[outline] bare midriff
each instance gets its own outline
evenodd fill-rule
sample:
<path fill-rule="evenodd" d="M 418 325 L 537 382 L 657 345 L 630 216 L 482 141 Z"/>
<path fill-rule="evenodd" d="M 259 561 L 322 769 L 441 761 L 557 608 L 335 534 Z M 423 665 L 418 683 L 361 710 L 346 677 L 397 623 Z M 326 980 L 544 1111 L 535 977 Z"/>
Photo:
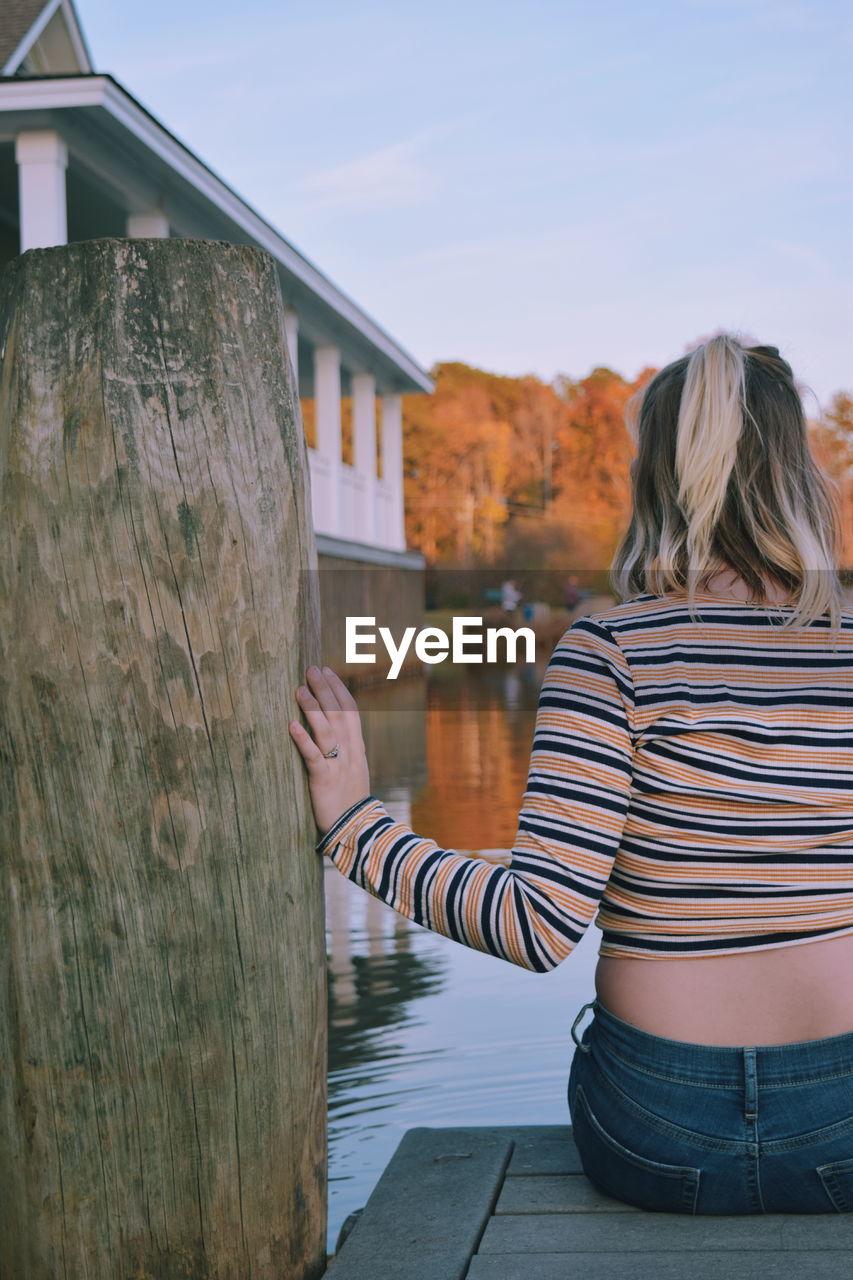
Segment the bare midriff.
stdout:
<path fill-rule="evenodd" d="M 595 980 L 599 1002 L 617 1017 L 649 1033 L 670 1039 L 719 1046 L 752 1046 L 800 1042 L 853 1032 L 853 933 L 831 938 L 756 951 L 698 957 L 660 958 L 599 957 Z"/>

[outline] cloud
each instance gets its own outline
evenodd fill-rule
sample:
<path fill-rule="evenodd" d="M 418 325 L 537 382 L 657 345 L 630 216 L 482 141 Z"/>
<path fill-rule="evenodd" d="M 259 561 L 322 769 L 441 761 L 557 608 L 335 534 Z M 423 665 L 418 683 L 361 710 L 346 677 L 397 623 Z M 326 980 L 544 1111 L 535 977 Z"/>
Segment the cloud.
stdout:
<path fill-rule="evenodd" d="M 784 3 L 779 0 L 689 0 L 690 7 L 697 9 L 710 9 L 739 11 L 746 15 L 765 16 L 794 25 L 809 25 L 815 17 L 814 6 L 807 3 L 798 3 L 794 0 Z"/>
<path fill-rule="evenodd" d="M 136 57 L 122 56 L 116 75 L 120 75 L 123 81 L 132 82 L 170 80 L 174 77 L 202 68 L 226 66 L 234 62 L 234 51 L 227 47 L 182 49 L 172 52 L 155 49 Z"/>
<path fill-rule="evenodd" d="M 476 112 L 455 120 L 440 122 L 418 132 L 410 137 L 364 153 L 338 166 L 303 176 L 291 186 L 291 207 L 301 214 L 329 212 L 336 215 L 410 208 L 430 203 L 440 194 L 443 183 L 435 167 L 428 164 L 423 155 L 429 144 L 480 118 L 482 113 Z"/>
<path fill-rule="evenodd" d="M 768 247 L 776 253 L 801 266 L 805 267 L 810 273 L 823 275 L 828 279 L 833 275 L 832 265 L 826 257 L 810 246 L 780 239 L 773 238 L 765 241 Z"/>
<path fill-rule="evenodd" d="M 421 146 L 421 135 L 371 151 L 333 168 L 303 177 L 293 186 L 300 212 L 333 212 L 337 214 L 405 208 L 424 204 L 436 196 L 439 186 L 436 175 L 430 171 L 418 154 Z"/>
<path fill-rule="evenodd" d="M 397 259 L 397 265 L 430 276 L 443 272 L 454 279 L 481 272 L 484 265 L 497 278 L 543 266 L 564 274 L 570 269 L 577 272 L 614 270 L 619 263 L 626 265 L 636 251 L 638 240 L 654 235 L 665 235 L 663 216 L 655 201 L 650 200 L 608 213 L 583 217 L 568 217 L 558 222 L 523 231 L 507 230 L 415 249 Z"/>

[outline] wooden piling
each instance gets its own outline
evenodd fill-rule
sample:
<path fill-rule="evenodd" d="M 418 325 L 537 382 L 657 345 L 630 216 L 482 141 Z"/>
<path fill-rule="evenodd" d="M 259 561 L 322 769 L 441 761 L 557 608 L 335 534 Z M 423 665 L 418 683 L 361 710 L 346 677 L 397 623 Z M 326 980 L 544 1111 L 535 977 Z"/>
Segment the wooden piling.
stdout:
<path fill-rule="evenodd" d="M 324 1271 L 326 1215 L 326 1006 L 321 867 L 304 768 L 286 729 L 306 665 L 320 660 L 316 551 L 306 491 L 307 458 L 285 346 L 282 302 L 272 257 L 252 247 L 214 241 L 101 239 L 23 253 L 0 276 L 0 1245 L 3 1280 L 191 1280 L 195 1277 L 310 1280 Z"/>

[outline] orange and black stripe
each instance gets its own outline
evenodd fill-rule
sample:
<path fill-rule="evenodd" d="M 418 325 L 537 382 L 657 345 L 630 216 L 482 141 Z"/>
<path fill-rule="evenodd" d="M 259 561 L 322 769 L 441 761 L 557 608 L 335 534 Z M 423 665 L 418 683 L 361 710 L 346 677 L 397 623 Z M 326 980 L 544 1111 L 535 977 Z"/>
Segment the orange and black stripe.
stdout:
<path fill-rule="evenodd" d="M 568 955 L 594 917 L 602 932 L 601 955 L 649 958 L 759 950 L 853 931 L 853 611 L 844 611 L 840 638 L 833 648 L 828 618 L 789 630 L 779 626 L 790 606 L 765 607 L 698 596 L 699 622 L 690 617 L 684 595 L 645 595 L 575 621 L 556 644 L 540 692 L 527 782 L 509 867 L 442 848 L 392 817 L 372 794 L 349 808 L 317 843 L 344 875 L 416 923 L 536 972 L 552 969 Z"/>

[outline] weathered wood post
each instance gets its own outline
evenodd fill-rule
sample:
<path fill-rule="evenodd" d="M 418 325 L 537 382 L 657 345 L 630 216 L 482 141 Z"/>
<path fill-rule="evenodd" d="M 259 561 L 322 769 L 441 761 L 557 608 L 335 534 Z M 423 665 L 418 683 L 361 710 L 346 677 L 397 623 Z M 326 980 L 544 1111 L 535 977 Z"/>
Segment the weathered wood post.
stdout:
<path fill-rule="evenodd" d="M 322 881 L 304 769 L 286 728 L 307 663 L 320 661 L 314 535 L 306 499 L 307 460 L 285 348 L 282 302 L 272 257 L 254 248 L 213 241 L 102 239 L 23 253 L 0 276 L 0 1193 L 0 1275 L 4 1280 L 316 1278 L 325 1266 L 326 1124 L 326 1013 Z"/>

